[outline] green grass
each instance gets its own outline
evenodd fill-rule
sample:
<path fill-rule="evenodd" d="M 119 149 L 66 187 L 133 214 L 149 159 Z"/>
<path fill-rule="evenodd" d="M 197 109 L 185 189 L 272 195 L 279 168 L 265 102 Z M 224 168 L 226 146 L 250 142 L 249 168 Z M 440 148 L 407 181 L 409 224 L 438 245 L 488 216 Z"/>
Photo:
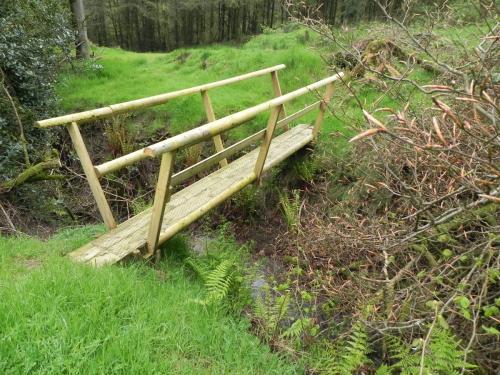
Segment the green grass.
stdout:
<path fill-rule="evenodd" d="M 203 295 L 202 285 L 187 274 L 179 261 L 172 257 L 155 268 L 140 264 L 106 267 L 99 269 L 73 263 L 61 256 L 87 242 L 103 228 L 86 227 L 78 229 L 66 230 L 46 242 L 30 238 L 0 237 L 0 374 L 154 374 L 286 374 L 299 373 L 299 369 L 281 359 L 249 333 L 249 321 L 232 316 L 220 308 L 207 308 L 192 302 Z M 184 252 L 186 245 L 181 241 L 174 241 L 169 246 Z"/>

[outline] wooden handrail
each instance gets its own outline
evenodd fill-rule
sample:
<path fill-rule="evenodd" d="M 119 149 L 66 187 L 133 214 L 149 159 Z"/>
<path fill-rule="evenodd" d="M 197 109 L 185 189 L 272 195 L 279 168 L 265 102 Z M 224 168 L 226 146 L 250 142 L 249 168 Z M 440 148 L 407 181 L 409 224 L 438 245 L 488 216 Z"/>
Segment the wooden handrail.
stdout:
<path fill-rule="evenodd" d="M 44 128 L 68 124 L 73 122 L 78 123 L 90 122 L 95 120 L 113 116 L 114 115 L 130 111 L 149 107 L 166 103 L 168 101 L 175 98 L 187 95 L 199 93 L 218 87 L 260 76 L 281 70 L 286 67 L 283 63 L 272 67 L 233 77 L 223 80 L 197 86 L 172 92 L 149 97 L 111 105 L 87 111 L 65 115 L 48 119 L 37 121 L 36 124 L 39 127 Z"/>
<path fill-rule="evenodd" d="M 99 180 L 104 175 L 149 157 L 163 156 L 156 186 L 147 240 L 148 255 L 152 255 L 157 250 L 158 246 L 172 231 L 179 230 L 210 209 L 252 181 L 259 181 L 263 172 L 268 166 L 266 160 L 276 128 L 281 126 L 285 126 L 294 120 L 315 109 L 319 109 L 314 125 L 311 129 L 312 134 L 305 137 L 301 146 L 314 141 L 318 134 L 329 102 L 333 93 L 333 83 L 342 77 L 342 72 L 283 95 L 281 91 L 277 71 L 283 69 L 286 65 L 278 65 L 273 67 L 211 83 L 186 89 L 91 110 L 39 121 L 37 125 L 43 128 L 60 125 L 67 125 L 70 134 L 101 215 L 107 227 L 111 229 L 117 226 Z M 162 104 L 173 98 L 200 92 L 209 123 L 120 157 L 97 166 L 93 165 L 79 130 L 79 123 L 86 122 L 141 108 Z M 254 166 L 245 177 L 235 183 L 223 193 L 203 205 L 168 229 L 166 233 L 160 233 L 165 209 L 173 186 L 205 170 L 218 163 L 224 168 L 227 164 L 227 158 L 255 143 L 262 140 Z M 210 89 L 251 78 L 261 76 L 270 72 L 275 98 L 222 118 L 216 119 L 208 93 Z M 176 174 L 173 173 L 175 155 L 178 150 L 201 142 L 210 138 L 214 140 L 216 153 Z M 221 134 L 240 125 L 266 111 L 270 112 L 266 128 L 226 148 L 223 144 Z M 305 107 L 289 116 L 285 112 L 285 104 L 301 96 L 314 92 L 325 85 L 326 91 L 319 101 Z M 293 152 L 298 149 L 292 147 L 285 152 Z"/>
<path fill-rule="evenodd" d="M 327 78 L 271 100 L 265 102 L 201 126 L 152 145 L 144 148 L 144 153 L 150 157 L 155 157 L 161 155 L 166 152 L 174 151 L 197 143 L 229 130 L 257 116 L 258 114 L 284 104 L 296 98 L 325 86 L 341 78 L 344 73 L 339 73 Z"/>
<path fill-rule="evenodd" d="M 140 149 L 94 167 L 96 173 L 99 178 L 105 175 L 118 170 L 134 163 L 145 159 L 149 157 L 145 152 L 145 148 Z M 316 108 L 320 104 L 320 100 L 310 105 L 283 119 L 278 122 L 278 126 L 286 125 L 305 114 Z M 218 161 L 222 160 L 232 155 L 231 153 L 224 153 L 225 157 L 217 160 Z M 265 129 L 259 132 L 261 137 L 264 133 Z M 246 140 L 242 140 L 236 144 L 239 144 Z M 219 152 L 213 155 L 214 156 L 221 154 Z M 178 177 L 173 176 L 173 180 Z"/>
<path fill-rule="evenodd" d="M 171 185 L 172 187 L 177 185 L 199 173 L 206 170 L 220 161 L 235 154 L 248 146 L 261 139 L 262 139 L 267 129 L 263 129 L 257 132 L 217 153 L 212 155 L 193 165 L 173 175 L 171 179 Z M 277 122 L 277 127 L 285 127 L 285 129 L 290 122 L 317 108 L 321 102 L 318 101 L 292 114 Z"/>

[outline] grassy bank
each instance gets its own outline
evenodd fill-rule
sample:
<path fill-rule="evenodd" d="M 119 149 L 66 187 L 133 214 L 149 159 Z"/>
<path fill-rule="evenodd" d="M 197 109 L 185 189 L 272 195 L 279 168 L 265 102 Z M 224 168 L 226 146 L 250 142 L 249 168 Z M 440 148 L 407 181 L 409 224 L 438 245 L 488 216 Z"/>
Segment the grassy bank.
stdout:
<path fill-rule="evenodd" d="M 215 307 L 206 307 L 193 302 L 203 294 L 202 285 L 189 275 L 180 262 L 171 258 L 154 268 L 139 264 L 122 267 L 106 267 L 98 270 L 70 262 L 61 256 L 91 240 L 101 229 L 93 226 L 62 232 L 46 242 L 31 238 L 0 237 L 0 353 L 0 373 L 7 374 L 29 373 L 34 374 L 78 373 L 83 374 L 149 374 L 153 373 L 174 374 L 211 374 L 215 373 L 260 374 L 286 374 L 299 372 L 297 368 L 284 362 L 248 332 L 249 322 L 244 319 L 234 317 Z M 182 241 L 175 241 L 176 251 L 187 249 Z"/>
<path fill-rule="evenodd" d="M 282 90 L 286 93 L 335 73 L 329 66 L 329 59 L 338 49 L 331 41 L 323 40 L 313 32 L 300 28 L 289 27 L 282 30 L 274 30 L 252 38 L 246 43 L 236 46 L 223 44 L 176 50 L 168 53 L 135 53 L 119 49 L 94 46 L 95 58 L 91 61 L 69 67 L 61 76 L 58 92 L 61 102 L 61 112 L 68 113 L 158 94 L 190 87 L 227 78 L 279 64 L 285 64 L 287 68 L 279 72 Z M 370 85 L 354 83 L 354 90 L 347 89 L 340 81 L 336 86 L 332 107 L 333 115 L 325 118 L 322 130 L 322 140 L 329 141 L 337 134 L 336 141 L 328 146 L 329 154 L 336 154 L 331 150 L 345 147 L 345 141 L 356 131 L 352 129 L 364 122 L 360 105 L 370 110 L 380 107 L 398 108 L 401 103 L 384 94 L 376 84 Z M 207 122 L 200 95 L 192 95 L 173 100 L 163 105 L 135 112 L 125 119 L 130 132 L 138 137 L 149 136 L 158 130 L 167 130 L 172 134 L 177 134 Z M 211 90 L 211 96 L 216 115 L 219 118 L 268 100 L 274 96 L 269 76 L 263 76 Z M 269 113 L 262 113 L 253 120 L 227 133 L 230 143 L 263 128 Z M 312 93 L 287 104 L 287 112 L 291 113 L 318 99 Z M 343 37 L 347 40 L 365 39 L 367 27 L 360 26 L 347 31 Z M 427 72 L 417 69 L 410 77 L 420 82 L 428 81 L 431 77 Z M 298 120 L 302 123 L 312 122 L 315 116 L 314 111 Z M 414 89 L 417 98 L 419 93 Z"/>
<path fill-rule="evenodd" d="M 279 73 L 283 92 L 288 92 L 325 77 L 329 73 L 325 64 L 317 52 L 310 48 L 313 39 L 308 32 L 299 29 L 294 31 L 269 33 L 255 37 L 241 46 L 217 45 L 195 48 L 182 49 L 167 53 L 136 53 L 111 48 L 93 47 L 97 58 L 87 65 L 70 68 L 63 76 L 58 90 L 64 112 L 71 112 L 163 93 L 219 80 L 280 64 L 286 64 L 287 68 Z M 148 114 L 138 115 L 135 122 L 141 131 L 151 131 L 168 126 L 169 130 L 175 134 L 194 127 L 206 120 L 200 96 L 192 95 L 173 100 L 161 106 L 146 110 Z M 267 75 L 212 90 L 211 94 L 216 116 L 221 117 L 260 103 L 273 97 L 270 76 Z M 266 113 L 251 123 L 236 130 L 235 137 L 239 137 L 265 125 Z M 300 98 L 290 105 L 290 110 L 303 107 L 306 102 L 311 103 L 314 99 Z"/>

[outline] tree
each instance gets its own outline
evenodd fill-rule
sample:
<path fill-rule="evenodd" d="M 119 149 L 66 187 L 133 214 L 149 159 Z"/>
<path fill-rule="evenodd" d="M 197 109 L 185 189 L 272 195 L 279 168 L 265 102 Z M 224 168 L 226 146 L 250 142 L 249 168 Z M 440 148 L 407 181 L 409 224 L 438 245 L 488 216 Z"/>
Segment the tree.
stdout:
<path fill-rule="evenodd" d="M 73 16 L 74 25 L 77 32 L 75 44 L 76 46 L 76 57 L 80 59 L 89 58 L 90 54 L 89 43 L 87 34 L 87 30 L 85 16 L 85 11 L 84 7 L 83 0 L 70 0 L 70 5 Z"/>

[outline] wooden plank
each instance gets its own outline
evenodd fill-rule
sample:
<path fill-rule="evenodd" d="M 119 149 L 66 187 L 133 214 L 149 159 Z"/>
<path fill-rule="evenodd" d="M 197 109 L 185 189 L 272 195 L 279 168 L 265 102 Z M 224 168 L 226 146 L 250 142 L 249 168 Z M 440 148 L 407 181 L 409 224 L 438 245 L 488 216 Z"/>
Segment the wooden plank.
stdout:
<path fill-rule="evenodd" d="M 155 194 L 150 223 L 147 243 L 148 255 L 151 255 L 157 251 L 158 242 L 164 214 L 166 203 L 168 202 L 170 193 L 170 183 L 175 155 L 175 151 L 163 154 L 161 163 L 159 175 L 156 187 Z"/>
<path fill-rule="evenodd" d="M 254 172 L 259 182 L 261 177 L 265 162 L 271 143 L 274 133 L 280 112 L 281 112 L 281 107 L 279 106 L 273 108 L 269 117 L 264 136 L 262 143 L 260 147 L 259 154 L 256 163 L 254 167 Z"/>
<path fill-rule="evenodd" d="M 211 101 L 208 91 L 201 91 L 202 98 L 207 118 L 208 122 L 212 122 L 216 120 L 216 119 Z M 223 142 L 220 134 L 216 134 L 213 138 L 214 145 L 217 153 L 222 152 L 224 148 Z M 219 163 L 221 168 L 229 164 L 226 158 L 223 159 L 221 159 Z"/>
<path fill-rule="evenodd" d="M 260 152 L 256 149 L 235 160 L 226 167 L 218 170 L 171 196 L 165 208 L 159 244 L 166 240 L 183 228 L 228 197 L 224 192 L 233 189 L 238 190 L 244 185 L 255 181 L 256 177 L 251 171 Z M 115 229 L 106 233 L 69 255 L 73 260 L 97 266 L 114 263 L 128 256 L 140 256 L 140 251 L 146 244 L 152 209 L 150 208 L 122 223 Z M 263 170 L 266 171 L 275 166 L 286 158 L 312 141 L 312 128 L 306 125 L 299 125 L 276 137 L 273 141 Z"/>
<path fill-rule="evenodd" d="M 205 170 L 206 170 L 220 161 L 240 151 L 262 138 L 265 132 L 265 128 L 264 130 L 258 132 L 226 148 L 222 151 L 215 154 L 195 164 L 172 176 L 172 186 L 175 186 Z"/>
<path fill-rule="evenodd" d="M 284 69 L 285 65 L 281 64 L 276 66 L 271 67 L 230 78 L 219 81 L 201 85 L 168 93 L 116 104 L 96 109 L 57 117 L 36 122 L 37 126 L 43 128 L 68 124 L 72 122 L 82 123 L 113 116 L 114 115 L 139 109 L 153 106 L 163 104 L 172 99 L 179 97 L 197 93 L 222 86 L 267 74 L 271 72 Z"/>
<path fill-rule="evenodd" d="M 255 173 L 251 172 L 248 175 L 235 182 L 225 190 L 211 199 L 206 201 L 202 206 L 191 212 L 181 219 L 169 227 L 166 231 L 162 233 L 159 242 L 163 243 L 172 237 L 177 233 L 182 230 L 211 210 L 228 199 L 256 179 Z"/>
<path fill-rule="evenodd" d="M 76 152 L 79 158 L 86 177 L 102 218 L 107 228 L 111 229 L 116 227 L 116 223 L 99 181 L 94 169 L 93 165 L 82 137 L 77 124 L 78 123 L 72 122 L 67 127 Z"/>
<path fill-rule="evenodd" d="M 324 117 L 326 109 L 327 109 L 333 93 L 334 88 L 333 83 L 329 83 L 326 88 L 325 94 L 322 101 L 320 105 L 320 108 L 317 116 L 315 122 L 313 129 L 313 135 L 315 139 L 316 139 L 319 133 Z"/>
<path fill-rule="evenodd" d="M 282 96 L 282 92 L 281 87 L 279 80 L 278 73 L 277 71 L 273 71 L 272 73 L 271 71 L 271 78 L 275 97 L 278 97 Z M 281 110 L 279 118 L 280 119 L 286 118 L 286 111 L 285 106 L 283 103 L 281 106 Z M 284 126 L 285 130 L 289 130 L 289 127 L 290 126 L 286 125 Z"/>

